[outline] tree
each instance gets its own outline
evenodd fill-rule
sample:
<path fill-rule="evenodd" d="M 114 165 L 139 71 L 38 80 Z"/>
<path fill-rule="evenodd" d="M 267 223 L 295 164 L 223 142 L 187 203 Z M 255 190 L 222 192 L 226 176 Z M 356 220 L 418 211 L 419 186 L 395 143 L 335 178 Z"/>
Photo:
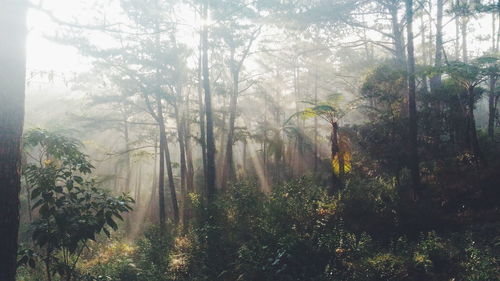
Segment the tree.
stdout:
<path fill-rule="evenodd" d="M 479 92 L 477 90 L 478 86 L 489 78 L 494 77 L 498 77 L 498 58 L 494 57 L 485 56 L 473 60 L 469 63 L 460 62 L 456 61 L 448 63 L 444 68 L 444 72 L 461 85 L 466 92 L 466 99 L 463 108 L 466 120 L 466 142 L 468 150 L 480 160 L 484 160 L 479 144 L 476 127 L 476 124 L 474 111 L 475 103 L 478 99 Z"/>
<path fill-rule="evenodd" d="M 20 173 L 21 149 L 21 140 L 23 128 L 24 114 L 25 81 L 26 63 L 25 49 L 26 35 L 26 13 L 28 6 L 28 1 L 16 0 L 7 0 L 1 2 L 0 16 L 0 72 L 0 204 L 0 281 L 14 281 L 16 274 L 16 261 L 18 245 L 19 211 Z"/>
<path fill-rule="evenodd" d="M 339 107 L 339 99 L 337 95 L 332 95 L 326 102 L 314 103 L 310 103 L 313 107 L 309 107 L 302 111 L 294 114 L 287 122 L 294 116 L 302 116 L 303 118 L 318 117 L 329 123 L 331 129 L 330 136 L 332 183 L 330 193 L 333 194 L 336 189 L 338 190 L 343 187 L 343 178 L 346 172 L 349 172 L 351 168 L 351 155 L 348 146 L 348 141 L 346 137 L 341 134 L 340 135 L 339 124 L 340 119 L 345 116 L 345 112 Z"/>
<path fill-rule="evenodd" d="M 215 151 L 216 153 L 215 145 L 212 104 L 212 98 L 210 84 L 208 58 L 208 48 L 209 50 L 208 41 L 208 22 L 207 24 L 209 5 L 209 1 L 205 0 L 202 4 L 202 16 L 203 24 L 201 32 L 201 36 L 202 40 L 201 44 L 202 50 L 202 63 L 201 61 L 203 86 L 205 96 L 204 97 L 205 108 L 204 109 L 206 120 L 206 155 L 207 167 L 205 176 L 208 204 L 211 204 L 215 198 L 216 182 Z"/>
<path fill-rule="evenodd" d="M 407 32 L 407 72 L 408 94 L 409 137 L 409 152 L 410 150 L 409 168 L 411 172 L 412 183 L 412 187 L 415 193 L 415 195 L 420 193 L 420 176 L 418 152 L 418 136 L 416 100 L 416 89 L 415 64 L 413 38 L 413 0 L 406 0 L 405 3 L 406 8 Z"/>
<path fill-rule="evenodd" d="M 59 274 L 63 280 L 70 281 L 74 277 L 76 264 L 86 245 L 89 240 L 96 240 L 96 235 L 103 232 L 109 237 L 111 228 L 117 231 L 118 227 L 115 219 L 123 220 L 121 213 L 132 211 L 131 204 L 135 201 L 126 194 L 116 197 L 110 196 L 103 190 L 97 187 L 95 180 L 86 178 L 94 168 L 88 160 L 86 155 L 79 151 L 80 145 L 76 140 L 54 133 L 39 129 L 35 129 L 27 132 L 24 139 L 25 148 L 40 152 L 28 154 L 34 159 L 29 159 L 24 171 L 28 184 L 33 187 L 30 198 L 35 201 L 31 209 L 38 211 L 38 216 L 31 224 L 33 231 L 32 237 L 36 246 L 41 249 L 47 280 L 51 281 L 55 273 Z"/>

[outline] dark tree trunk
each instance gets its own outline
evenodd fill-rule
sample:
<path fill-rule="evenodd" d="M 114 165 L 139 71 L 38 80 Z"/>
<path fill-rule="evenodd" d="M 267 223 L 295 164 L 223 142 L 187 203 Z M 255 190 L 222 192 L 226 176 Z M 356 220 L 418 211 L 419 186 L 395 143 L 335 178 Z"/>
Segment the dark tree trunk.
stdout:
<path fill-rule="evenodd" d="M 16 262 L 18 244 L 20 176 L 21 154 L 21 147 L 24 116 L 25 83 L 26 61 L 25 53 L 26 31 L 25 23 L 26 19 L 27 1 L 3 1 L 0 10 L 0 281 L 14 281 L 17 267 Z"/>
<path fill-rule="evenodd" d="M 161 115 L 161 124 L 160 126 L 163 133 L 161 133 L 164 139 L 163 144 L 164 142 L 164 155 L 167 167 L 168 184 L 169 186 L 172 204 L 173 215 L 174 223 L 177 224 L 179 223 L 179 210 L 176 192 L 174 180 L 172 164 L 170 156 L 169 148 L 168 143 L 166 136 L 165 127 L 163 120 L 163 115 Z"/>
<path fill-rule="evenodd" d="M 159 211 L 160 229 L 163 234 L 166 230 L 166 216 L 164 187 L 165 181 L 165 156 L 164 158 L 165 152 L 165 143 L 166 139 L 164 135 L 165 135 L 165 130 L 163 121 L 158 120 L 160 130 L 159 153 L 160 153 L 159 160 L 159 176 L 158 181 Z M 158 114 L 160 117 L 161 107 L 161 100 L 158 94 L 157 99 Z M 163 116 L 161 113 L 161 119 Z"/>
<path fill-rule="evenodd" d="M 209 77 L 208 56 L 208 26 L 204 24 L 202 31 L 202 64 L 203 86 L 205 94 L 205 104 L 206 126 L 206 155 L 207 165 L 206 178 L 207 198 L 210 205 L 215 198 L 216 188 L 215 150 L 215 144 L 213 123 L 212 102 Z M 206 20 L 208 15 L 208 1 L 206 0 L 203 6 L 202 18 Z"/>
<path fill-rule="evenodd" d="M 489 84 L 489 93 L 488 106 L 489 110 L 488 115 L 488 136 L 492 139 L 494 138 L 495 122 L 496 110 L 496 102 L 495 92 L 496 80 L 498 80 L 494 77 L 490 77 Z"/>
<path fill-rule="evenodd" d="M 199 141 L 200 143 L 201 151 L 203 166 L 203 187 L 201 190 L 204 194 L 207 190 L 206 182 L 207 182 L 206 178 L 208 167 L 207 163 L 206 134 L 206 119 L 205 108 L 203 100 L 204 80 L 202 77 L 203 69 L 203 44 L 204 32 L 200 32 L 198 70 L 198 88 L 197 86 L 198 94 L 199 122 L 200 132 L 200 137 Z M 202 7 L 201 16 L 203 17 L 204 12 Z"/>
<path fill-rule="evenodd" d="M 185 121 L 181 118 L 178 106 L 181 102 L 180 97 L 180 92 L 179 94 L 179 103 L 174 104 L 174 108 L 176 120 L 177 127 L 178 139 L 180 154 L 180 168 L 181 186 L 181 190 L 182 202 L 181 200 L 182 217 L 183 223 L 186 223 L 187 216 L 186 215 L 187 211 L 186 210 L 187 204 L 186 206 L 187 194 L 187 173 L 186 154 L 184 132 L 184 126 L 183 122 Z"/>
<path fill-rule="evenodd" d="M 468 102 L 467 100 L 468 106 L 467 104 L 468 110 L 468 116 L 467 120 L 468 124 L 468 131 L 470 148 L 471 152 L 481 160 L 484 160 L 480 148 L 477 133 L 475 121 L 474 110 L 474 87 L 469 87 L 468 90 Z"/>
<path fill-rule="evenodd" d="M 194 169 L 192 152 L 191 139 L 191 121 L 189 112 L 190 108 L 189 103 L 190 105 L 190 96 L 189 91 L 186 98 L 184 114 L 184 120 L 183 124 L 185 128 L 184 131 L 184 138 L 186 150 L 187 174 L 187 190 L 189 193 L 194 192 Z"/>
<path fill-rule="evenodd" d="M 416 92 L 415 71 L 414 46 L 413 41 L 413 0 L 405 0 L 407 25 L 407 72 L 408 94 L 409 131 L 409 168 L 411 172 L 412 186 L 416 196 L 420 191 L 420 184 L 419 161 L 418 157 L 417 126 Z"/>
<path fill-rule="evenodd" d="M 405 68 L 406 56 L 404 50 L 404 40 L 402 31 L 399 23 L 398 10 L 398 6 L 399 5 L 395 4 L 388 7 L 391 18 L 391 23 L 394 47 L 395 54 L 395 58 L 397 63 L 401 68 Z"/>
<path fill-rule="evenodd" d="M 226 147 L 225 159 L 224 163 L 222 181 L 222 188 L 225 189 L 227 188 L 228 181 L 231 181 L 235 179 L 234 165 L 233 160 L 233 154 L 234 136 L 236 113 L 237 109 L 238 89 L 239 76 L 237 71 L 233 71 L 232 75 L 233 77 L 233 92 L 230 98 L 229 115 L 229 124 L 227 140 Z"/>
<path fill-rule="evenodd" d="M 443 18 L 443 0 L 437 0 L 437 4 L 436 27 L 436 39 L 435 46 L 436 44 L 434 66 L 439 68 L 442 64 L 443 48 L 443 34 L 442 30 L 443 26 L 442 22 Z M 441 86 L 441 75 L 436 73 L 431 79 L 431 89 L 434 94 L 435 90 Z"/>
<path fill-rule="evenodd" d="M 314 176 L 316 177 L 318 174 L 318 162 L 319 158 L 318 151 L 318 118 L 315 114 L 314 119 L 314 160 L 313 158 L 314 164 Z M 315 68 L 314 83 L 314 103 L 317 104 L 318 102 L 318 68 L 316 64 Z"/>
<path fill-rule="evenodd" d="M 339 152 L 340 152 L 338 138 L 338 124 L 339 123 L 335 122 L 331 124 L 332 126 L 332 130 L 330 138 L 331 148 L 331 168 L 332 178 L 330 192 L 331 195 L 335 193 L 336 190 L 340 189 L 340 177 L 336 174 L 335 169 L 333 165 L 335 157 L 340 157 Z"/>

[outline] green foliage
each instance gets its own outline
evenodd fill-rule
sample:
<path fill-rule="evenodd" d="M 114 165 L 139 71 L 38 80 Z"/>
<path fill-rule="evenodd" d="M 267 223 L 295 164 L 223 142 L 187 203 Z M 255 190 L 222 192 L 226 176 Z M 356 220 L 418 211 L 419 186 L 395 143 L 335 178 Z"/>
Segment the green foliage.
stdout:
<path fill-rule="evenodd" d="M 32 237 L 35 246 L 39 249 L 44 249 L 44 262 L 50 275 L 56 273 L 71 280 L 77 262 L 88 241 L 96 239 L 96 235 L 102 232 L 110 237 L 110 229 L 117 230 L 118 226 L 116 220 L 123 220 L 120 214 L 132 210 L 133 199 L 125 194 L 115 197 L 98 188 L 94 179 L 86 179 L 86 175 L 90 174 L 93 167 L 84 154 L 79 151 L 79 145 L 75 140 L 39 129 L 30 131 L 26 135 L 26 148 L 35 151 L 39 151 L 38 161 L 27 163 L 23 170 L 27 183 L 31 188 L 32 210 L 37 211 L 38 215 L 31 225 Z"/>

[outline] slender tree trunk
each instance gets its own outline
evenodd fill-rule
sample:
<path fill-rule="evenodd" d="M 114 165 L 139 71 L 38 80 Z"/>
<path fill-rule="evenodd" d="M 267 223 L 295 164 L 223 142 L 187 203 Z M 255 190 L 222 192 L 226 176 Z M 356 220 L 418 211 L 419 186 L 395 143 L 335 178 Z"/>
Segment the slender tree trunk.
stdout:
<path fill-rule="evenodd" d="M 185 225 L 187 217 L 186 215 L 187 211 L 186 212 L 187 204 L 186 206 L 187 194 L 187 182 L 186 184 L 187 176 L 186 151 L 185 147 L 184 130 L 184 126 L 183 122 L 185 121 L 181 118 L 177 102 L 174 106 L 174 111 L 176 119 L 177 127 L 178 139 L 180 154 L 180 168 L 181 186 L 181 190 L 182 202 L 181 200 L 182 220 Z M 180 100 L 180 95 L 179 98 Z"/>
<path fill-rule="evenodd" d="M 185 126 L 184 133 L 184 138 L 186 150 L 187 174 L 187 190 L 189 193 L 194 192 L 194 169 L 192 152 L 191 139 L 191 118 L 189 113 L 190 108 L 189 103 L 190 105 L 190 91 L 187 94 L 185 105 L 184 115 L 183 119 L 184 119 L 183 125 Z"/>
<path fill-rule="evenodd" d="M 165 152 L 165 146 L 164 141 L 165 143 L 164 133 L 165 135 L 164 126 L 160 126 L 160 138 L 159 147 L 160 145 L 159 154 L 160 154 L 159 159 L 159 176 L 158 180 L 159 186 L 158 184 L 159 208 L 159 212 L 160 228 L 161 232 L 165 233 L 166 229 L 166 216 L 164 186 L 165 182 L 165 156 L 164 158 Z M 158 99 L 159 106 L 161 107 L 161 101 Z M 158 121 L 160 123 L 164 123 L 159 121 Z"/>
<path fill-rule="evenodd" d="M 443 0 L 437 0 L 437 4 L 436 27 L 436 37 L 435 46 L 436 44 L 434 66 L 439 68 L 442 64 L 443 46 L 443 31 L 442 33 L 443 25 L 442 21 L 443 19 Z M 441 87 L 441 75 L 436 73 L 431 79 L 431 89 L 434 94 L 437 88 Z"/>
<path fill-rule="evenodd" d="M 220 262 L 217 253 L 217 248 L 219 239 L 216 228 L 217 207 L 215 203 L 216 195 L 216 170 L 215 159 L 216 155 L 212 106 L 212 100 L 209 76 L 208 55 L 208 24 L 202 26 L 202 65 L 203 87 L 205 95 L 206 137 L 206 157 L 207 167 L 205 175 L 205 181 L 207 202 L 206 221 L 208 225 L 208 229 L 206 237 L 207 245 L 207 252 L 206 261 L 208 272 L 207 271 L 208 280 L 219 280 L 218 276 L 220 272 Z M 204 0 L 202 4 L 202 22 L 207 22 L 208 16 L 208 12 L 209 0 Z"/>
<path fill-rule="evenodd" d="M 427 65 L 427 59 L 428 55 L 430 58 L 430 54 L 428 54 L 430 51 L 430 46 L 429 47 L 425 46 L 427 45 L 426 38 L 426 28 L 424 19 L 424 15 L 423 13 L 420 17 L 421 46 L 422 52 L 422 63 L 423 65 Z M 423 74 L 422 81 L 422 87 L 424 94 L 428 94 L 428 85 L 427 76 Z M 432 33 L 429 28 L 429 37 L 432 38 Z M 431 45 L 432 45 L 430 39 L 428 45 Z"/>
<path fill-rule="evenodd" d="M 480 149 L 477 133 L 475 121 L 474 110 L 474 87 L 469 87 L 468 90 L 468 99 L 467 103 L 468 111 L 468 133 L 470 137 L 470 149 L 474 155 L 476 155 L 480 160 L 484 160 L 483 156 Z"/>
<path fill-rule="evenodd" d="M 215 145 L 219 144 L 219 148 L 215 150 L 217 151 L 216 158 L 216 167 L 220 167 L 216 172 L 216 184 L 222 184 L 223 180 L 224 164 L 225 159 L 226 135 L 226 120 L 228 115 L 228 111 L 226 110 L 227 106 L 227 98 L 225 94 L 222 98 L 222 119 L 220 123 L 220 127 L 218 129 L 218 133 L 214 133 L 214 139 L 218 135 L 219 141 L 215 140 Z"/>
<path fill-rule="evenodd" d="M 202 29 L 202 64 L 203 86 L 205 94 L 205 104 L 206 126 L 206 136 L 207 150 L 206 154 L 207 166 L 206 176 L 207 198 L 210 205 L 215 198 L 216 188 L 215 150 L 215 145 L 213 121 L 212 105 L 212 101 L 209 77 L 208 56 L 208 26 L 204 25 Z M 204 21 L 206 22 L 208 15 L 208 0 L 205 0 L 203 7 L 203 11 L 202 16 Z"/>
<path fill-rule="evenodd" d="M 465 16 L 463 16 L 461 22 L 460 26 L 462 38 L 462 56 L 463 62 L 467 63 L 468 61 L 468 53 L 467 36 L 467 32 L 468 18 Z"/>
<path fill-rule="evenodd" d="M 338 175 L 337 175 L 333 166 L 334 160 L 336 157 L 340 157 L 339 153 L 338 130 L 338 122 L 334 122 L 330 125 L 332 125 L 332 130 L 330 138 L 331 148 L 331 167 L 332 179 L 331 184 L 330 193 L 332 196 L 335 192 L 335 190 L 340 189 L 340 179 Z"/>
<path fill-rule="evenodd" d="M 314 176 L 316 177 L 318 174 L 318 158 L 319 160 L 318 153 L 318 118 L 315 114 L 314 119 L 314 170 Z M 314 90 L 314 103 L 317 104 L 318 102 L 318 67 L 319 66 L 315 65 Z"/>
<path fill-rule="evenodd" d="M 488 115 L 488 136 L 492 139 L 494 139 L 495 122 L 496 112 L 496 97 L 495 99 L 496 93 L 495 94 L 496 80 L 498 80 L 494 77 L 490 77 L 489 82 L 489 93 L 488 106 L 489 110 Z"/>
<path fill-rule="evenodd" d="M 126 111 L 123 107 L 122 109 L 123 125 L 123 133 L 125 145 L 124 144 L 125 152 L 125 161 L 124 159 L 125 165 L 125 180 L 124 187 L 120 189 L 124 192 L 130 192 L 130 182 L 131 170 L 130 166 L 131 166 L 129 141 L 130 143 L 129 136 L 129 126 L 127 120 L 127 116 Z"/>
<path fill-rule="evenodd" d="M 456 60 L 459 60 L 460 58 L 460 17 L 459 15 L 455 15 L 455 56 Z M 458 7 L 460 4 L 460 0 L 456 0 L 456 2 L 455 3 L 451 2 L 451 8 Z"/>
<path fill-rule="evenodd" d="M 416 196 L 420 191 L 420 177 L 419 168 L 417 132 L 417 120 L 416 97 L 415 67 L 413 36 L 413 0 L 405 0 L 407 24 L 407 57 L 408 59 L 407 64 L 408 98 L 409 126 L 409 146 L 410 153 L 409 166 L 411 173 L 412 185 Z"/>
<path fill-rule="evenodd" d="M 206 126 L 205 113 L 205 108 L 203 100 L 203 82 L 201 76 L 202 68 L 201 39 L 200 42 L 200 52 L 199 67 L 199 71 L 198 78 L 199 76 L 198 95 L 199 117 L 200 137 L 199 141 L 200 143 L 202 159 L 203 167 L 203 186 L 201 193 L 205 193 L 208 189 L 206 185 L 207 180 L 206 178 L 208 169 L 207 160 L 206 136 L 206 130 L 205 124 Z"/>
<path fill-rule="evenodd" d="M 157 181 L 158 179 L 158 149 L 158 138 L 159 137 L 155 136 L 154 143 L 154 161 L 153 174 L 152 189 L 150 194 L 150 198 L 148 204 L 148 214 L 152 219 L 154 216 L 154 214 L 156 210 L 154 210 L 154 206 L 156 206 L 155 202 L 156 200 L 155 196 L 156 192 L 155 192 L 157 187 L 159 187 L 159 185 Z"/>
<path fill-rule="evenodd" d="M 391 24 L 393 36 L 393 40 L 395 51 L 395 58 L 397 63 L 401 68 L 405 67 L 406 56 L 404 50 L 404 40 L 402 31 L 399 23 L 398 10 L 398 5 L 392 5 L 388 7 L 391 19 Z"/>
<path fill-rule="evenodd" d="M 169 148 L 168 143 L 166 136 L 165 127 L 163 120 L 164 119 L 160 119 L 162 120 L 162 125 L 161 125 L 163 132 L 162 136 L 164 139 L 163 144 L 164 142 L 164 155 L 166 163 L 167 169 L 168 183 L 171 197 L 174 223 L 178 225 L 180 217 L 179 214 L 179 208 L 178 203 L 175 186 L 173 172 L 172 164 L 170 156 Z M 162 114 L 160 118 L 164 118 Z"/>
<path fill-rule="evenodd" d="M 222 188 L 226 190 L 228 181 L 231 181 L 235 179 L 234 165 L 233 160 L 233 153 L 234 135 L 236 114 L 237 108 L 238 90 L 239 75 L 238 71 L 234 70 L 232 71 L 233 85 L 233 92 L 230 98 L 229 115 L 229 124 L 227 140 L 226 147 L 225 158 L 223 170 L 222 183 Z"/>
<path fill-rule="evenodd" d="M 7 0 L 2 2 L 0 10 L 0 281 L 14 281 L 16 276 L 19 220 L 19 204 L 21 160 L 21 147 L 24 116 L 25 83 L 26 61 L 25 51 L 26 33 L 26 19 L 27 1 L 15 1 Z"/>

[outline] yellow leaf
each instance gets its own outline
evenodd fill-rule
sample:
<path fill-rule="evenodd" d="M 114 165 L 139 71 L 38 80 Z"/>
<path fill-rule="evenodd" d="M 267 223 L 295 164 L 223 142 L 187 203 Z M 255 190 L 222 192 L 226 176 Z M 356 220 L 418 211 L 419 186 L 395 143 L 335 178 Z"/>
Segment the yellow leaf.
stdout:
<path fill-rule="evenodd" d="M 339 158 L 339 154 L 342 154 L 342 156 L 344 160 L 344 173 L 346 173 L 350 172 L 351 168 L 351 154 L 348 152 L 344 152 L 336 155 L 335 156 L 332 160 L 332 163 L 331 163 L 333 171 L 336 175 L 339 175 L 340 173 L 340 167 Z"/>

